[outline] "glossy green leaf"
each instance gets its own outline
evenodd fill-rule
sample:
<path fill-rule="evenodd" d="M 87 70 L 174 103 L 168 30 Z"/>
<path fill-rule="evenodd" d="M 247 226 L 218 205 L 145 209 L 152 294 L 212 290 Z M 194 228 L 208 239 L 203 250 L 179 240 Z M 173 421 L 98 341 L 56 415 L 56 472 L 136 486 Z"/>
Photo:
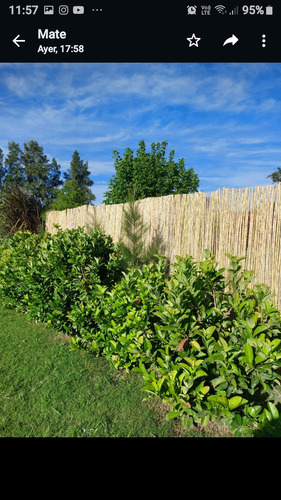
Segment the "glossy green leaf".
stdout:
<path fill-rule="evenodd" d="M 206 336 L 209 338 L 212 336 L 216 329 L 216 326 L 213 325 L 213 326 L 208 327 L 205 331 Z"/>
<path fill-rule="evenodd" d="M 270 412 L 273 418 L 274 419 L 278 419 L 279 417 L 279 412 L 275 405 L 271 402 L 267 402 L 267 405 Z"/>
<path fill-rule="evenodd" d="M 211 250 L 205 249 L 204 250 L 204 258 L 206 259 L 210 259 L 212 255 L 210 251 Z"/>
<path fill-rule="evenodd" d="M 208 401 L 219 404 L 226 408 L 228 407 L 228 401 L 226 397 L 227 396 L 212 395 L 208 397 Z"/>
<path fill-rule="evenodd" d="M 252 346 L 248 343 L 246 343 L 244 347 L 245 355 L 247 363 L 252 366 L 253 362 L 253 358 L 254 356 Z"/>
<path fill-rule="evenodd" d="M 174 384 L 172 382 L 168 382 L 168 389 L 170 394 L 174 396 L 175 396 L 176 393 L 175 392 Z"/>
<path fill-rule="evenodd" d="M 255 327 L 256 323 L 255 319 L 253 318 L 248 318 L 246 321 L 248 326 L 252 329 Z"/>
<path fill-rule="evenodd" d="M 272 350 L 273 350 L 277 348 L 280 344 L 281 343 L 281 339 L 275 339 L 271 342 Z"/>
<path fill-rule="evenodd" d="M 157 361 L 160 366 L 163 367 L 164 365 L 164 360 L 162 358 L 158 357 L 157 356 Z"/>
<path fill-rule="evenodd" d="M 272 418 L 272 414 L 269 410 L 265 409 L 264 408 L 263 414 L 269 422 L 271 422 L 273 417 Z"/>
<path fill-rule="evenodd" d="M 198 342 L 196 341 L 191 341 L 190 344 L 192 347 L 198 351 L 201 351 L 201 348 Z"/>
<path fill-rule="evenodd" d="M 141 391 L 146 392 L 153 392 L 154 394 L 155 390 L 155 389 L 153 385 L 152 384 L 148 384 L 148 385 L 142 387 L 141 390 Z"/>
<path fill-rule="evenodd" d="M 266 359 L 264 355 L 262 354 L 264 353 L 260 353 L 256 356 L 255 357 L 255 365 L 256 365 L 262 362 Z"/>
<path fill-rule="evenodd" d="M 210 419 L 210 415 L 204 415 L 206 416 L 202 417 L 200 422 L 203 427 L 207 425 Z"/>
<path fill-rule="evenodd" d="M 231 410 L 235 409 L 236 408 L 241 405 L 246 404 L 248 401 L 240 396 L 235 396 L 228 400 L 229 408 Z"/>
<path fill-rule="evenodd" d="M 145 352 L 150 351 L 152 348 L 152 344 L 149 339 L 145 338 L 144 343 L 144 348 Z"/>
<path fill-rule="evenodd" d="M 227 342 L 221 337 L 219 337 L 219 343 L 225 352 L 227 352 L 229 349 Z"/>
<path fill-rule="evenodd" d="M 271 345 L 269 343 L 265 342 L 264 344 L 263 342 L 262 349 L 263 353 L 267 356 L 267 354 L 268 356 L 271 350 Z"/>
<path fill-rule="evenodd" d="M 257 405 L 253 407 L 248 407 L 247 410 L 248 414 L 253 418 L 255 418 L 261 410 L 263 406 Z"/>
<path fill-rule="evenodd" d="M 166 418 L 167 420 L 171 420 L 180 416 L 181 416 L 181 412 L 179 411 L 171 411 L 167 414 Z"/>
<path fill-rule="evenodd" d="M 257 327 L 256 327 L 254 331 L 254 335 L 256 335 L 262 332 L 263 332 L 269 328 L 265 325 L 261 325 Z"/>
<path fill-rule="evenodd" d="M 209 392 L 210 388 L 209 386 L 204 386 L 200 388 L 200 392 L 205 395 L 206 394 Z"/>
<path fill-rule="evenodd" d="M 162 330 L 156 322 L 155 325 L 155 330 L 157 335 L 160 339 L 164 339 L 166 334 L 165 333 L 163 330 L 163 328 Z"/>
<path fill-rule="evenodd" d="M 225 381 L 225 377 L 223 376 L 219 376 L 221 377 L 218 377 L 212 380 L 211 382 L 213 387 L 215 388 L 223 382 Z"/>

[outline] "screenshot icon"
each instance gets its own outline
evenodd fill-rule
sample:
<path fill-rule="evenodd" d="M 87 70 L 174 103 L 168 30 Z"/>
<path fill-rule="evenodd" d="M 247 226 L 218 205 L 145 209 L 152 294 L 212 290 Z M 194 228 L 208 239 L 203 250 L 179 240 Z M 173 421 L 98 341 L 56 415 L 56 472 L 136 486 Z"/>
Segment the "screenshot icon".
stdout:
<path fill-rule="evenodd" d="M 54 6 L 52 5 L 45 5 L 44 8 L 44 15 L 54 15 Z"/>

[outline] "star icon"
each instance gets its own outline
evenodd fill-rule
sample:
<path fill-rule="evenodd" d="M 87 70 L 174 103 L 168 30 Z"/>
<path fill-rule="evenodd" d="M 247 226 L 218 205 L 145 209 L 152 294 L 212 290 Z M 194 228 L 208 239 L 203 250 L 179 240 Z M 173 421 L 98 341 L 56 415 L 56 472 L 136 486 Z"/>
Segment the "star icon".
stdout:
<path fill-rule="evenodd" d="M 197 47 L 198 47 L 198 42 L 202 39 L 197 37 L 195 37 L 197 36 L 193 33 L 191 37 L 187 38 L 189 37 L 185 38 L 189 41 L 189 47 L 193 46 L 193 45 Z"/>

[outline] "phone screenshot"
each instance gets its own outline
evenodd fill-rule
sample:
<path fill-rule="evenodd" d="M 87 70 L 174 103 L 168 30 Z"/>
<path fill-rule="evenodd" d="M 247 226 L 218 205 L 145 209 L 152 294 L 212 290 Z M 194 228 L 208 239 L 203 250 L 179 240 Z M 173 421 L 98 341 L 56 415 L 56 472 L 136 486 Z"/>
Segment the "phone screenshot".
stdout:
<path fill-rule="evenodd" d="M 126 2 L 102 0 L 1 0 L 0 65 L 0 343 L 3 354 L 0 437 L 176 437 L 281 436 L 281 55 L 280 44 L 281 2 L 274 0 L 221 0 L 191 0 Z M 146 399 L 157 396 L 156 403 L 151 404 Z M 1 311 L 7 305 L 13 312 Z"/>

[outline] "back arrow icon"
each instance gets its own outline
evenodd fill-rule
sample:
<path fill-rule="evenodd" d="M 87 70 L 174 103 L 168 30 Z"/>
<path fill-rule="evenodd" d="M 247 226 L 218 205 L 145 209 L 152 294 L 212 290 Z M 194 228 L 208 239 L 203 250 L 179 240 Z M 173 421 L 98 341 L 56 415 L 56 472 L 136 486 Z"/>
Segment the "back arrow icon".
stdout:
<path fill-rule="evenodd" d="M 17 35 L 13 40 L 13 42 L 18 46 L 16 47 L 20 47 L 20 43 L 19 45 L 20 42 L 25 42 L 25 40 L 23 40 L 17 39 L 21 36 L 19 35 Z"/>
<path fill-rule="evenodd" d="M 227 44 L 232 43 L 232 45 L 233 45 L 238 42 L 238 38 L 233 34 L 232 37 L 229 38 L 225 40 L 225 43 L 224 41 L 223 46 Z"/>

